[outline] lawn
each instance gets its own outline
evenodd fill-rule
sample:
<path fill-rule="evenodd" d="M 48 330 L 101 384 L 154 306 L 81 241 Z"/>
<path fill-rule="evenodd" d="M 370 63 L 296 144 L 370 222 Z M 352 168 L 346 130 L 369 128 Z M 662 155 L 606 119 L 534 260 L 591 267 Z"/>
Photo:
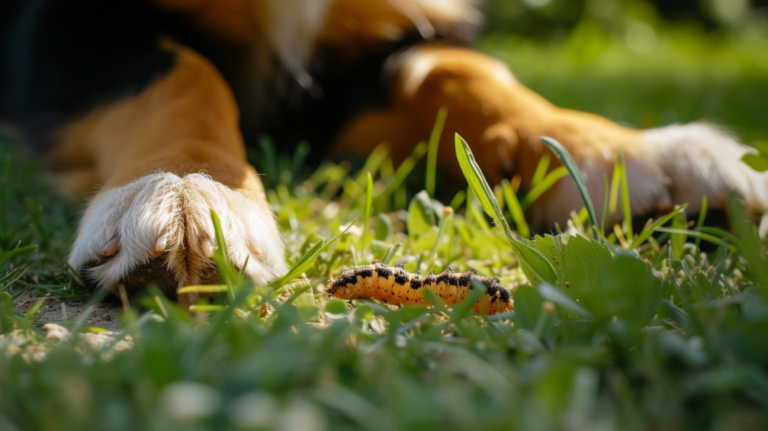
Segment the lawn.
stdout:
<path fill-rule="evenodd" d="M 352 172 L 347 164 L 325 164 L 311 174 L 293 176 L 303 160 L 282 155 L 259 159 L 269 187 L 268 197 L 284 234 L 291 274 L 267 287 L 252 287 L 222 263 L 226 287 L 191 313 L 179 309 L 154 290 L 132 301 L 132 310 L 120 314 L 117 324 L 101 325 L 87 314 L 102 296 L 86 290 L 64 262 L 83 202 L 55 197 L 40 169 L 5 140 L 0 147 L 0 430 L 35 430 L 393 429 L 760 429 L 768 417 L 768 276 L 764 246 L 741 216 L 736 199 L 731 209 L 732 233 L 709 228 L 676 212 L 663 223 L 635 233 L 626 222 L 609 237 L 596 237 L 589 221 L 602 218 L 582 210 L 564 235 L 522 241 L 510 231 L 526 231 L 516 203 L 527 201 L 507 184 L 487 190 L 477 176 L 467 176 L 474 186 L 441 203 L 422 190 L 432 176 L 414 162 L 426 155 L 429 145 L 419 147 L 410 161 L 394 167 L 383 148 L 370 156 L 361 170 Z M 586 27 L 567 40 L 541 43 L 509 36 L 487 36 L 479 46 L 512 65 L 520 80 L 562 106 L 591 110 L 640 127 L 707 118 L 731 127 L 750 144 L 766 139 L 765 104 L 768 82 L 759 42 L 745 36 L 731 40 L 686 34 L 657 34 L 658 55 L 639 55 L 624 48 L 619 38 Z M 515 311 L 490 317 L 469 312 L 472 301 L 449 308 L 434 300 L 434 308 L 411 306 L 396 308 L 368 300 L 343 301 L 326 297 L 324 287 L 345 269 L 375 261 L 403 265 L 409 271 L 477 270 L 481 275 L 496 277 L 513 291 Z M 70 331 L 69 339 L 47 340 L 42 317 L 75 301 L 88 301 L 59 324 Z"/>

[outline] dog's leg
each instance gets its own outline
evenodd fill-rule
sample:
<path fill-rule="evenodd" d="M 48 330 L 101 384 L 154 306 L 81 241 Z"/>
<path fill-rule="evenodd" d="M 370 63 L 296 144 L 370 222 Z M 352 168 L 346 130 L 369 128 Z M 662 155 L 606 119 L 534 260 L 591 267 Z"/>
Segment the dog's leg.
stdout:
<path fill-rule="evenodd" d="M 521 175 L 523 187 L 528 187 L 540 158 L 548 150 L 540 140 L 540 136 L 550 136 L 563 143 L 579 164 L 598 212 L 602 210 L 603 174 L 611 175 L 620 147 L 624 151 L 628 165 L 629 187 L 633 214 L 640 215 L 671 209 L 673 204 L 689 202 L 692 213 L 697 211 L 703 194 L 708 196 L 711 207 L 724 207 L 729 191 L 739 192 L 756 211 L 765 211 L 768 200 L 768 177 L 752 172 L 738 160 L 748 150 L 723 132 L 706 125 L 673 126 L 669 128 L 647 131 L 628 129 L 595 115 L 557 108 L 516 81 L 505 65 L 486 55 L 465 49 L 435 44 L 419 47 L 404 56 L 394 82 L 392 104 L 388 109 L 363 114 L 352 122 L 341 135 L 336 147 L 337 155 L 352 150 L 366 152 L 385 140 L 392 144 L 395 157 L 404 158 L 416 143 L 428 137 L 438 110 L 444 106 L 449 112 L 438 155 L 439 162 L 456 175 L 460 174 L 453 148 L 454 133 L 458 132 L 467 140 L 489 181 L 495 183 L 516 173 Z M 582 207 L 581 199 L 571 179 L 563 179 L 535 203 L 528 213 L 536 226 L 549 227 L 555 222 L 562 223 L 569 218 L 569 213 Z M 556 161 L 550 165 L 550 171 L 559 165 Z"/>
<path fill-rule="evenodd" d="M 137 95 L 97 109 L 60 131 L 58 144 L 49 157 L 58 166 L 78 165 L 74 161 L 88 161 L 86 168 L 63 172 L 72 182 L 69 187 L 86 184 L 94 180 L 101 185 L 85 213 L 69 261 L 88 280 L 114 292 L 121 283 L 129 290 L 153 283 L 160 284 L 173 296 L 180 286 L 216 282 L 218 275 L 211 257 L 216 245 L 210 210 L 215 210 L 220 217 L 230 260 L 258 283 L 266 283 L 285 271 L 283 249 L 276 225 L 255 170 L 248 164 L 238 128 L 238 113 L 231 92 L 214 67 L 192 50 L 174 47 L 177 51 L 175 66 L 170 72 Z M 183 295 L 177 299 L 184 306 L 195 302 L 195 295 Z"/>

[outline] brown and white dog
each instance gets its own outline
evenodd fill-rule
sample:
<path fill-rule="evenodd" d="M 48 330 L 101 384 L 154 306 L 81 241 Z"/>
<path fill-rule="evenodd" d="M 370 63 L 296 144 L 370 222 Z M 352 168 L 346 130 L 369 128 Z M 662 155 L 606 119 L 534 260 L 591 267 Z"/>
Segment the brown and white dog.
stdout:
<path fill-rule="evenodd" d="M 578 162 L 593 196 L 603 196 L 603 173 L 612 171 L 619 146 L 626 153 L 632 209 L 639 214 L 668 210 L 676 203 L 689 203 L 693 212 L 705 194 L 711 207 L 724 207 L 730 192 L 740 193 L 752 211 L 763 214 L 768 208 L 768 177 L 752 172 L 738 160 L 748 149 L 722 130 L 704 124 L 678 125 L 647 131 L 626 128 L 598 116 L 557 108 L 518 82 L 503 63 L 466 47 L 481 18 L 472 0 L 4 0 L 0 10 L 2 117 L 11 122 L 53 175 L 55 185 L 67 193 L 93 193 L 68 261 L 95 284 L 112 291 L 121 284 L 132 290 L 150 281 L 162 283 L 172 297 L 179 286 L 212 282 L 218 276 L 210 261 L 215 242 L 209 211 L 213 207 L 222 219 L 231 261 L 259 284 L 268 282 L 286 270 L 280 236 L 255 169 L 247 163 L 245 143 L 266 132 L 284 149 L 303 139 L 330 155 L 365 154 L 386 140 L 395 159 L 402 159 L 430 133 L 438 110 L 445 105 L 449 114 L 438 160 L 444 169 L 459 172 L 451 141 L 455 131 L 467 139 L 486 176 L 494 183 L 518 173 L 527 187 L 544 148 L 538 137 L 548 135 L 563 143 Z M 571 181 L 562 181 L 531 208 L 529 215 L 540 227 L 567 220 L 569 212 L 582 206 Z M 197 297 L 183 294 L 178 300 L 184 305 L 193 304 Z"/>

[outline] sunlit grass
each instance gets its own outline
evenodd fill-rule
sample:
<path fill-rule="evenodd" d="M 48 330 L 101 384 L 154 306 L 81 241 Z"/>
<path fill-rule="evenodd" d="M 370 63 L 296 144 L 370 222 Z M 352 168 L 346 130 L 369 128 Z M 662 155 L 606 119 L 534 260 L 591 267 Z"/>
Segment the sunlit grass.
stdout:
<path fill-rule="evenodd" d="M 433 158 L 435 147 L 423 142 L 401 166 L 394 166 L 385 146 L 378 148 L 358 171 L 345 164 L 324 164 L 312 172 L 301 173 L 307 147 L 292 156 L 281 154 L 265 139 L 258 154 L 271 205 L 284 236 L 289 273 L 267 286 L 255 287 L 229 266 L 223 242 L 214 256 L 222 270 L 222 285 L 187 287 L 210 295 L 189 313 L 153 290 L 133 301 L 133 310 L 122 315 L 122 332 L 95 348 L 83 345 L 83 336 L 57 343 L 43 339 L 41 311 L 61 299 L 86 298 L 92 295 L 63 263 L 81 203 L 55 198 L 39 169 L 5 143 L 0 143 L 0 382 L 0 429 L 64 430 L 209 429 L 621 429 L 761 429 L 768 405 L 768 277 L 764 247 L 735 200 L 731 205 L 734 232 L 674 221 L 686 207 L 681 206 L 630 235 L 630 221 L 602 229 L 606 215 L 576 207 L 570 235 L 532 240 L 523 207 L 535 201 L 534 191 L 518 190 L 519 180 L 504 181 L 497 188 L 486 185 L 461 140 L 456 145 L 470 170 L 470 187 L 448 202 L 435 200 L 433 190 L 440 186 L 434 168 L 417 178 L 417 165 Z M 430 296 L 431 308 L 411 306 L 396 308 L 370 300 L 342 301 L 326 297 L 325 284 L 345 269 L 374 261 L 404 265 L 409 271 L 476 270 L 483 275 L 497 277 L 514 291 L 515 311 L 491 317 L 470 314 L 471 302 L 449 308 Z M 627 184 L 619 166 L 606 180 L 605 195 L 588 197 L 627 214 L 631 203 L 622 199 Z M 559 81 L 585 65 L 574 59 L 560 71 L 543 70 L 539 84 Z M 39 296 L 25 314 L 13 311 L 13 300 L 30 291 Z M 79 315 L 60 323 L 75 333 L 96 334 Z M 612 111 L 613 85 L 596 92 L 601 109 Z M 555 183 L 546 179 L 552 154 L 541 160 L 534 184 Z M 620 107 L 636 119 L 642 118 L 643 108 L 628 102 Z M 702 251 L 697 240 L 716 244 L 710 253 Z M 556 175 L 560 181 L 572 181 L 563 168 Z M 765 126 L 742 119 L 753 132 Z M 673 246 L 669 238 L 696 239 Z M 633 86 L 626 76 L 621 76 L 622 88 Z M 523 47 L 520 62 L 533 55 Z"/>

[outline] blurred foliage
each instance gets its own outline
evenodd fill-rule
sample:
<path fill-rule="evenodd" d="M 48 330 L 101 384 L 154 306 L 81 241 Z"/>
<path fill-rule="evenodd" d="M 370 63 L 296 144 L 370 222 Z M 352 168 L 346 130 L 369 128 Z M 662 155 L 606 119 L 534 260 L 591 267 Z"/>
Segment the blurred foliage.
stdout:
<path fill-rule="evenodd" d="M 630 1 L 608 0 L 573 1 L 499 0 L 490 2 L 487 17 L 488 34 L 478 43 L 481 49 L 505 61 L 520 80 L 558 106 L 592 112 L 635 127 L 650 128 L 679 122 L 708 121 L 730 128 L 747 143 L 754 144 L 768 137 L 768 123 L 765 119 L 765 102 L 768 98 L 768 3 L 762 1 L 723 0 L 722 4 L 744 4 L 743 11 L 726 19 L 714 12 L 726 13 L 727 6 L 714 7 L 715 3 L 694 1 Z"/>
<path fill-rule="evenodd" d="M 685 25 L 698 27 L 709 32 L 725 30 L 731 30 L 745 26 L 764 26 L 768 17 L 768 0 L 562 0 L 488 0 L 483 3 L 486 11 L 485 29 L 490 32 L 524 35 L 536 39 L 564 38 L 566 34 L 583 21 L 591 20 L 597 22 L 607 30 L 620 31 L 635 21 L 642 21 L 655 26 L 668 25 Z"/>

